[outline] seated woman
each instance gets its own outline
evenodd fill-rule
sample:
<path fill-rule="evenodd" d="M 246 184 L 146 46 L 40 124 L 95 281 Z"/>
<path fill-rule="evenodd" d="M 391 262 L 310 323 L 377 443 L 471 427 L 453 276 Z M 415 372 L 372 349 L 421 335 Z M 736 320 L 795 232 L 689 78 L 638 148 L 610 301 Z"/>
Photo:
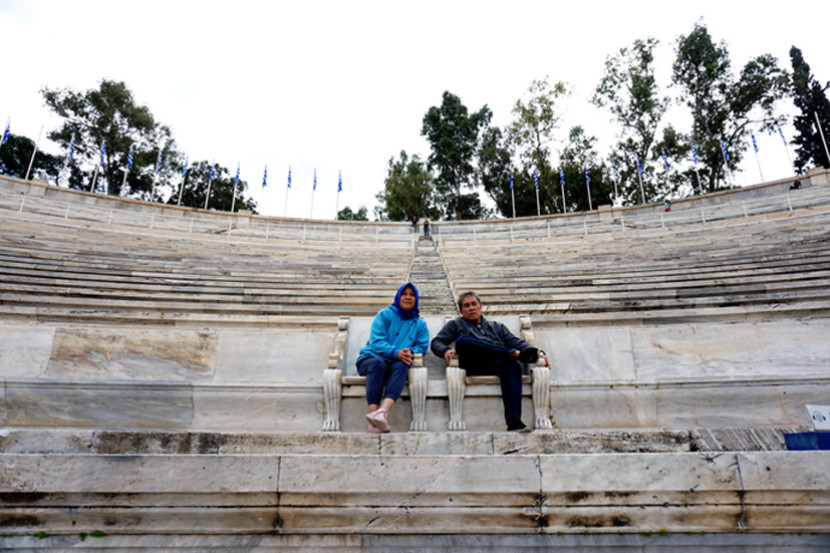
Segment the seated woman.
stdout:
<path fill-rule="evenodd" d="M 415 354 L 425 354 L 429 345 L 429 335 L 426 323 L 419 315 L 418 303 L 419 297 L 417 288 L 412 283 L 406 283 L 398 289 L 393 303 L 378 313 L 373 320 L 369 342 L 360 350 L 356 363 L 358 374 L 366 377 L 366 395 L 370 413 L 366 415 L 369 425 L 369 433 L 389 432 L 390 428 L 387 419 L 389 411 L 400 396 Z"/>

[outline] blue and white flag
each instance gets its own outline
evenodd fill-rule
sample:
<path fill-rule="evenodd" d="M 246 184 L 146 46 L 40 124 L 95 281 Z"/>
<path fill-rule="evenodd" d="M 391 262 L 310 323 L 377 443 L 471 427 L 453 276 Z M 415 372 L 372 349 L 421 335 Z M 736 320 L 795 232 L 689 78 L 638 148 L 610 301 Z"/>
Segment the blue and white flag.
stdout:
<path fill-rule="evenodd" d="M 535 188 L 538 190 L 538 178 L 536 170 L 535 169 L 533 175 Z"/>
<path fill-rule="evenodd" d="M 211 182 L 214 180 L 215 176 L 215 166 L 212 165 L 210 168 L 209 177 L 209 182 Z"/>
<path fill-rule="evenodd" d="M 238 162 L 238 165 L 235 177 L 235 182 L 234 180 L 235 186 L 239 184 L 240 176 L 240 165 Z"/>
<path fill-rule="evenodd" d="M 8 121 L 2 137 L 2 141 L 0 141 L 0 146 L 4 145 L 7 141 L 9 137 L 10 133 L 10 121 Z"/>
<path fill-rule="evenodd" d="M 267 163 L 264 170 L 262 185 L 263 190 L 267 185 Z M 289 172 L 290 174 L 290 169 Z M 289 179 L 290 181 L 290 176 Z"/>
<path fill-rule="evenodd" d="M 696 150 L 692 144 L 691 147 L 691 152 L 692 150 L 694 164 L 697 165 L 699 161 L 696 151 Z"/>
<path fill-rule="evenodd" d="M 160 150 L 158 155 L 157 158 L 156 170 L 156 174 L 159 174 L 162 166 L 162 151 Z"/>
<path fill-rule="evenodd" d="M 337 192 L 339 193 L 342 192 L 342 174 L 339 170 L 338 175 L 338 188 Z"/>
<path fill-rule="evenodd" d="M 644 172 L 643 169 L 639 156 L 638 155 L 636 156 L 638 169 L 641 176 L 642 176 Z"/>
<path fill-rule="evenodd" d="M 778 131 L 783 141 L 785 146 L 788 146 L 786 139 L 784 136 L 784 134 L 779 124 L 778 126 Z"/>
<path fill-rule="evenodd" d="M 183 169 L 182 174 L 182 178 L 185 178 L 188 170 L 189 157 L 186 157 L 186 160 Z"/>
<path fill-rule="evenodd" d="M 316 168 L 314 169 L 313 186 L 313 191 L 316 191 L 317 181 Z"/>
<path fill-rule="evenodd" d="M 510 190 L 513 190 L 513 184 L 514 180 L 512 171 L 511 169 L 510 176 L 510 180 L 509 182 Z"/>
<path fill-rule="evenodd" d="M 291 187 L 292 180 L 292 176 L 291 167 L 289 167 L 288 175 L 287 180 L 287 188 L 290 189 Z"/>
<path fill-rule="evenodd" d="M 616 164 L 614 159 L 612 157 L 611 159 L 612 167 L 615 174 L 617 180 L 619 181 L 620 179 L 620 175 Z"/>
<path fill-rule="evenodd" d="M 103 165 L 106 151 L 106 143 L 104 140 L 102 143 L 100 158 L 99 165 Z"/>
<path fill-rule="evenodd" d="M 69 157 L 68 159 L 70 163 L 73 160 L 75 147 L 75 137 L 74 132 L 71 138 L 70 148 Z"/>
<path fill-rule="evenodd" d="M 565 186 L 565 182 L 564 175 L 561 164 L 559 168 L 560 181 L 561 185 L 564 189 Z"/>
<path fill-rule="evenodd" d="M 667 158 L 667 154 L 666 154 L 665 150 L 662 150 L 662 155 L 664 160 L 665 166 L 667 171 L 670 170 L 670 165 Z"/>
<path fill-rule="evenodd" d="M 133 165 L 133 146 L 131 145 L 128 155 L 127 162 L 127 169 L 131 169 Z"/>
<path fill-rule="evenodd" d="M 722 150 L 724 161 L 727 162 L 729 161 L 729 158 L 725 144 L 721 139 L 720 143 Z"/>
<path fill-rule="evenodd" d="M 757 154 L 759 151 L 759 150 L 754 133 L 751 131 L 750 130 L 752 144 L 755 151 Z"/>
<path fill-rule="evenodd" d="M 586 182 L 587 185 L 590 185 L 591 180 L 589 175 L 587 165 L 585 165 L 584 168 L 584 170 Z"/>

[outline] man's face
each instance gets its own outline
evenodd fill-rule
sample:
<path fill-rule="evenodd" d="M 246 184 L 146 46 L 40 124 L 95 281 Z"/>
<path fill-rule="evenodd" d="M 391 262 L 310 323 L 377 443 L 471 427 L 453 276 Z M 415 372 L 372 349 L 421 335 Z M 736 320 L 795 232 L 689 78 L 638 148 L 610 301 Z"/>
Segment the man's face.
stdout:
<path fill-rule="evenodd" d="M 399 303 L 402 309 L 409 311 L 415 307 L 416 297 L 414 292 L 411 288 L 407 286 L 401 294 Z"/>
<path fill-rule="evenodd" d="M 482 306 L 476 297 L 472 295 L 469 295 L 462 300 L 460 313 L 464 319 L 470 322 L 479 323 L 481 319 L 481 312 Z"/>

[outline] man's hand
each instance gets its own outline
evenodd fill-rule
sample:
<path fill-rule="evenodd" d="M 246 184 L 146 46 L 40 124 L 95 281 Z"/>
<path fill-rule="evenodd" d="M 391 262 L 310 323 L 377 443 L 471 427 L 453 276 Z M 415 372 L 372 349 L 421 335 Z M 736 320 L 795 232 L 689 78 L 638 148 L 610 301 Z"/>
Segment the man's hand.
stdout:
<path fill-rule="evenodd" d="M 414 356 L 409 348 L 405 348 L 398 351 L 397 359 L 405 363 L 406 365 L 411 366 Z"/>
<path fill-rule="evenodd" d="M 446 360 L 447 365 L 450 365 L 452 359 L 456 359 L 458 357 L 457 353 L 454 349 L 450 349 L 445 352 L 444 356 L 445 362 Z"/>

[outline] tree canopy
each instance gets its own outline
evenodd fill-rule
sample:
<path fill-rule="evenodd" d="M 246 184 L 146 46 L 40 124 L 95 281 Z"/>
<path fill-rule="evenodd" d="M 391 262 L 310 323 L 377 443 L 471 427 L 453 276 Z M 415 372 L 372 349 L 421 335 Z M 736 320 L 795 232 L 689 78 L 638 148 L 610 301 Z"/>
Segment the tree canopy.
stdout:
<path fill-rule="evenodd" d="M 398 159 L 390 158 L 383 191 L 379 192 L 376 197 L 379 203 L 375 208 L 375 215 L 378 220 L 385 221 L 406 221 L 415 216 L 419 218 L 426 217 L 435 219 L 439 218 L 441 211 L 436 205 L 434 191 L 434 179 L 426 164 L 416 155 L 410 157 L 405 151 L 401 151 Z"/>
<path fill-rule="evenodd" d="M 428 158 L 429 168 L 437 171 L 435 186 L 436 193 L 444 214 L 457 220 L 480 218 L 485 211 L 476 192 L 465 194 L 463 190 L 474 187 L 473 177 L 474 173 L 473 159 L 477 150 L 480 131 L 488 125 L 492 116 L 490 109 L 485 105 L 478 111 L 470 114 L 457 95 L 444 91 L 441 106 L 430 107 L 423 119 L 421 134 L 426 137 L 431 146 L 431 153 Z"/>
<path fill-rule="evenodd" d="M 816 126 L 816 116 L 824 131 L 827 140 L 826 134 L 830 128 L 830 102 L 826 93 L 830 86 L 830 82 L 823 85 L 811 74 L 810 66 L 806 62 L 800 49 L 793 46 L 790 50 L 790 55 L 792 67 L 792 95 L 795 106 L 799 109 L 799 114 L 795 116 L 793 121 L 796 132 L 793 142 L 796 146 L 796 158 L 794 165 L 795 171 L 802 172 L 811 164 L 830 168 L 830 161 L 819 131 Z"/>

